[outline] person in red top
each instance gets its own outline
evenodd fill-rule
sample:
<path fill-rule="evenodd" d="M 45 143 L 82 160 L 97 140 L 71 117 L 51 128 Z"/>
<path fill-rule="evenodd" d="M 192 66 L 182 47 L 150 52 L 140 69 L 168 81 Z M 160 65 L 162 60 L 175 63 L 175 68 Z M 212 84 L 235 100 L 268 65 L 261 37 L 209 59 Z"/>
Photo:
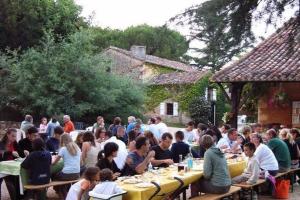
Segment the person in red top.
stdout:
<path fill-rule="evenodd" d="M 63 119 L 64 123 L 64 132 L 69 133 L 75 130 L 73 122 L 70 120 L 70 116 L 68 115 L 64 115 Z"/>
<path fill-rule="evenodd" d="M 13 128 L 9 128 L 4 136 L 0 142 L 0 161 L 14 160 L 14 159 L 19 157 L 19 155 L 17 151 L 18 149 L 18 145 L 16 141 L 17 131 L 17 130 Z M 19 193 L 20 195 L 19 188 L 19 180 L 18 176 L 13 176 L 12 175 L 4 177 L 9 194 L 11 199 L 19 199 Z M 1 177 L 0 182 L 0 186 L 1 188 L 2 179 Z M 1 197 L 1 193 L 0 191 L 0 195 Z"/>

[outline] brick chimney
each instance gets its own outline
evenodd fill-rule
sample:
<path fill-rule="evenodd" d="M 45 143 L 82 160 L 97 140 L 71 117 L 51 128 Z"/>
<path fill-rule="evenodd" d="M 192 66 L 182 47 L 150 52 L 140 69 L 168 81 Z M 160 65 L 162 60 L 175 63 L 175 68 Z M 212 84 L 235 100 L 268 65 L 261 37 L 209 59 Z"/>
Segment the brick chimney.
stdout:
<path fill-rule="evenodd" d="M 133 45 L 133 47 L 132 45 L 130 49 L 132 56 L 133 56 L 140 59 L 145 60 L 146 56 L 146 46 L 141 46 Z"/>

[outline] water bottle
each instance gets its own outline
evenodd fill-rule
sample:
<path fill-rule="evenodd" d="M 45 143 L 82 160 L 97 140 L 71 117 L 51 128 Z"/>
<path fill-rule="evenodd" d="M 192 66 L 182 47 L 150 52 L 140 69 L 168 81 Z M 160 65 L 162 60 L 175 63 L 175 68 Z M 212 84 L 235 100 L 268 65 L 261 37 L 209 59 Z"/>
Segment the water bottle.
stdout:
<path fill-rule="evenodd" d="M 193 167 L 193 157 L 191 152 L 191 148 L 187 158 L 187 166 L 190 171 Z"/>
<path fill-rule="evenodd" d="M 151 161 L 148 165 L 148 172 L 151 172 L 153 167 L 152 166 Z"/>

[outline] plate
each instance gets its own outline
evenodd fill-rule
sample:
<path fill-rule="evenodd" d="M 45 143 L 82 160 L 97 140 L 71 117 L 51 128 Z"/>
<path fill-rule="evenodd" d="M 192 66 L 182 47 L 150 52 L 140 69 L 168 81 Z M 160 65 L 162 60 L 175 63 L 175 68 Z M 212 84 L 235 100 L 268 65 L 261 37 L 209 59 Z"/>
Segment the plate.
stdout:
<path fill-rule="evenodd" d="M 134 179 L 127 179 L 123 181 L 123 183 L 132 184 L 140 183 L 141 181 L 142 180 Z"/>
<path fill-rule="evenodd" d="M 140 183 L 136 184 L 137 187 L 142 188 L 153 187 L 153 184 L 152 183 L 144 182 L 142 183 Z"/>

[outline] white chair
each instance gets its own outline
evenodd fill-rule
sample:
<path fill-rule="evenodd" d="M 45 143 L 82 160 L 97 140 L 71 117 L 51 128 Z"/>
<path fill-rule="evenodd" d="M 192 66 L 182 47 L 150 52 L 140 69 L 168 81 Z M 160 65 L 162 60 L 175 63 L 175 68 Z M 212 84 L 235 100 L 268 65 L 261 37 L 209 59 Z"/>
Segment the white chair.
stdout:
<path fill-rule="evenodd" d="M 87 127 L 86 130 L 87 131 L 92 131 L 93 130 L 93 126 L 89 126 L 91 127 Z"/>
<path fill-rule="evenodd" d="M 90 191 L 89 194 L 89 196 L 93 198 L 93 200 L 122 200 L 122 196 L 128 192 L 124 191 L 120 193 L 112 195 L 99 194 L 92 191 Z"/>
<path fill-rule="evenodd" d="M 75 131 L 70 132 L 70 135 L 73 141 L 75 141 L 78 135 L 79 131 L 75 130 Z"/>

